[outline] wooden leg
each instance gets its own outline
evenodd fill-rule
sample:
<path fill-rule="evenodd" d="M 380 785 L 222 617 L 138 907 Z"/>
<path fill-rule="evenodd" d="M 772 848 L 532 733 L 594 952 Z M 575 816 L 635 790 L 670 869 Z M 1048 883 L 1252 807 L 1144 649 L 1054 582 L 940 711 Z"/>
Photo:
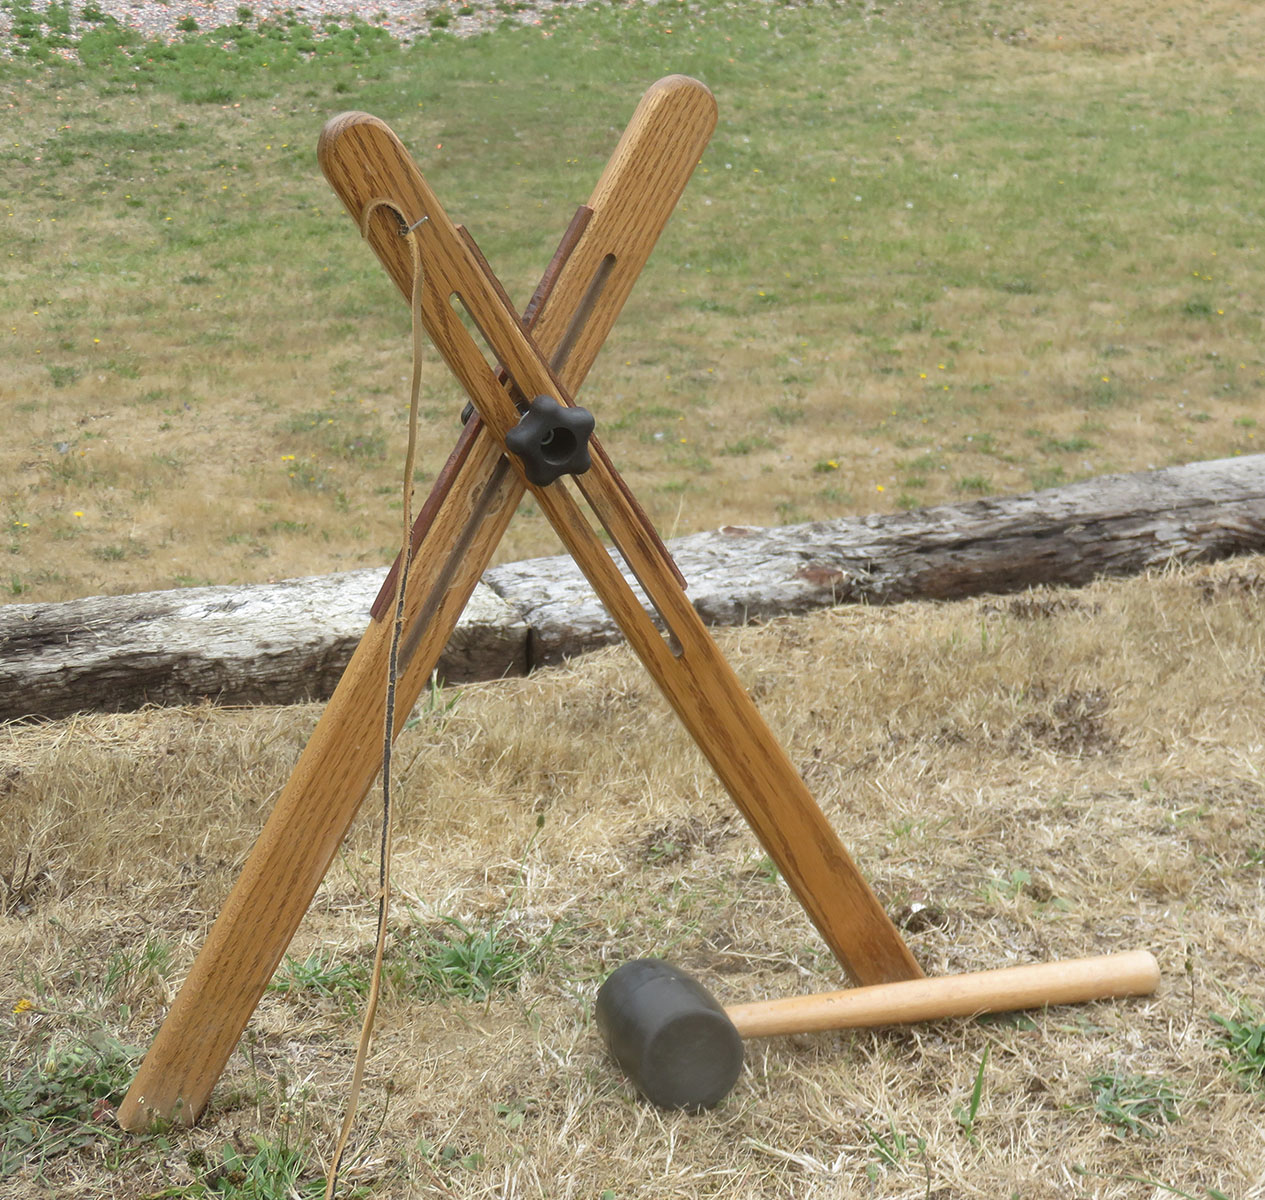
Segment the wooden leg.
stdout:
<path fill-rule="evenodd" d="M 123 1128 L 137 1131 L 157 1121 L 195 1123 L 379 769 L 389 623 L 382 615 L 371 623 L 118 1111 Z M 550 354 L 568 342 L 561 376 L 578 389 L 691 173 L 714 124 L 714 101 L 700 84 L 675 78 L 654 86 L 640 105 L 589 202 L 594 213 L 540 309 L 538 343 Z M 485 430 L 474 434 L 460 466 L 432 505 L 405 603 L 412 655 L 398 683 L 398 703 L 405 711 L 414 704 L 523 493 L 517 473 L 503 469 L 502 445 Z M 389 223 L 373 225 L 369 242 L 389 266 L 403 243 Z M 345 133 L 372 119 L 354 115 L 332 121 L 322 138 L 322 154 L 333 153 Z M 608 256 L 618 261 L 621 269 L 596 298 L 590 296 L 593 277 Z M 357 222 L 369 195 L 357 199 L 339 190 Z M 408 296 L 412 279 L 391 270 Z"/>
<path fill-rule="evenodd" d="M 842 965 L 857 983 L 873 984 L 920 977 L 922 972 L 899 934 L 688 602 L 668 555 L 638 513 L 605 454 L 595 448 L 592 468 L 576 481 L 668 629 L 674 645 L 666 643 L 610 557 L 563 480 L 531 489 L 545 514 L 710 762 Z M 325 166 L 350 177 L 365 172 L 379 187 L 389 168 L 397 172 L 388 193 L 410 197 L 404 217 L 416 227 L 422 266 L 421 318 L 434 345 L 463 385 L 479 413 L 502 444 L 521 416 L 497 378 L 497 366 L 506 371 L 522 396 L 549 396 L 570 404 L 564 380 L 553 372 L 546 356 L 524 331 L 481 258 L 472 252 L 413 163 L 397 159 L 394 138 L 385 127 L 362 122 L 349 146 L 350 155 Z M 453 305 L 457 296 L 497 360 L 489 362 Z"/>

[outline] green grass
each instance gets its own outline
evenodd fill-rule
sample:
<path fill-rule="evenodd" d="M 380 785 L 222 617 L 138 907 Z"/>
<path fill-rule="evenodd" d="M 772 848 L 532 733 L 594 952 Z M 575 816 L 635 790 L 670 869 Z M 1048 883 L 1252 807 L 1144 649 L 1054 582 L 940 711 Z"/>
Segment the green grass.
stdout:
<path fill-rule="evenodd" d="M 953 1115 L 963 1133 L 973 1145 L 977 1140 L 977 1125 L 984 1089 L 984 1080 L 991 1047 L 986 1044 L 977 1069 L 971 1092 L 965 1103 L 955 1107 Z"/>
<path fill-rule="evenodd" d="M 473 927 L 457 917 L 446 917 L 438 928 L 420 930 L 406 940 L 390 967 L 390 976 L 396 984 L 424 996 L 449 995 L 480 1003 L 497 993 L 515 990 L 525 972 L 544 963 L 544 957 L 555 936 L 554 931 L 537 940 L 519 936 L 500 919 L 483 928 Z"/>
<path fill-rule="evenodd" d="M 163 1192 L 158 1196 L 187 1199 L 221 1197 L 227 1200 L 315 1200 L 325 1194 L 325 1178 L 311 1169 L 306 1149 L 255 1138 L 251 1149 L 243 1151 L 232 1145 L 222 1146 L 219 1161 L 206 1163 L 201 1182 Z M 352 1195 L 364 1194 L 359 1188 L 341 1194 Z"/>
<path fill-rule="evenodd" d="M 79 62 L 63 62 L 63 28 L 37 35 L 29 9 L 16 5 L 24 56 L 0 65 L 0 78 L 24 97 L 8 122 L 12 232 L 1 315 L 11 333 L 0 360 L 15 395 L 37 402 L 14 422 L 4 462 L 34 532 L 11 564 L 34 596 L 170 584 L 190 574 L 164 553 L 102 560 L 93 546 L 164 542 L 198 554 L 202 575 L 227 581 L 372 565 L 392 526 L 376 491 L 393 476 L 402 441 L 407 313 L 312 165 L 315 139 L 326 118 L 348 107 L 377 112 L 399 130 L 455 216 L 468 223 L 517 304 L 523 304 L 576 204 L 586 197 L 642 89 L 668 70 L 697 74 L 717 93 L 722 115 L 715 137 L 586 391 L 613 456 L 659 522 L 678 530 L 906 507 L 1256 449 L 1258 430 L 1239 423 L 1258 404 L 1265 366 L 1256 344 L 1265 274 L 1250 197 L 1265 186 L 1261 89 L 1233 39 L 1153 60 L 1051 54 L 1038 9 L 1027 12 L 1039 41 L 1015 46 L 993 36 L 998 13 L 976 0 L 949 9 L 914 3 L 878 16 L 859 7 L 740 8 L 716 18 L 684 7 L 597 5 L 464 41 L 439 32 L 403 49 L 373 24 L 314 29 L 293 18 L 186 33 L 175 46 L 155 46 L 104 20 L 79 38 Z M 159 440 L 197 464 L 206 494 L 231 498 L 262 556 L 182 505 L 186 472 L 166 477 L 145 460 Z M 454 438 L 460 403 L 434 358 L 427 364 L 423 458 L 435 469 Z M 74 508 L 87 513 L 75 546 L 58 549 L 59 581 L 33 568 L 61 519 Z M 555 546 L 538 516 L 514 522 L 504 554 L 544 553 Z M 296 487 L 268 465 L 291 453 L 308 461 Z M 904 482 L 911 449 L 944 466 Z M 820 463 L 839 462 L 834 500 L 820 495 Z M 76 471 L 58 470 L 54 443 L 71 443 Z M 278 518 L 306 528 L 282 538 L 271 528 Z"/>
<path fill-rule="evenodd" d="M 873 1146 L 876 1161 L 867 1168 L 867 1174 L 871 1182 L 877 1181 L 881 1170 L 898 1167 L 908 1159 L 919 1158 L 925 1156 L 927 1144 L 925 1137 L 910 1135 L 898 1129 L 894 1119 L 889 1117 L 887 1130 L 876 1129 L 865 1123 L 864 1128 Z"/>
<path fill-rule="evenodd" d="M 545 967 L 548 952 L 558 937 L 556 928 L 537 938 L 523 936 L 512 930 L 504 917 L 483 927 L 473 926 L 457 917 L 447 916 L 434 928 L 418 929 L 401 937 L 384 962 L 384 977 L 398 993 L 423 997 L 448 996 L 481 1003 L 495 995 L 515 991 L 525 972 Z M 268 988 L 276 993 L 309 999 L 333 999 L 345 1010 L 355 1010 L 369 991 L 369 969 L 365 961 L 338 961 L 335 955 L 314 951 L 302 960 L 287 955 Z"/>
<path fill-rule="evenodd" d="M 1226 1054 L 1227 1064 L 1248 1087 L 1265 1090 L 1265 1022 L 1251 1005 L 1243 1004 L 1237 1017 L 1230 1017 L 1211 1013 L 1211 1018 L 1220 1030 L 1217 1041 Z"/>
<path fill-rule="evenodd" d="M 286 955 L 281 966 L 269 984 L 269 990 L 283 994 L 303 993 L 309 996 L 339 999 L 346 1008 L 354 1008 L 368 992 L 369 974 L 367 967 L 361 962 L 339 962 L 334 955 L 315 951 L 302 960 Z"/>
<path fill-rule="evenodd" d="M 40 1164 L 65 1153 L 91 1150 L 108 1154 L 119 1146 L 122 1138 L 112 1119 L 112 1112 L 127 1091 L 139 1059 L 139 1051 L 104 1033 L 69 1041 L 48 1044 L 39 1057 L 29 1057 L 0 1079 L 0 1177 L 10 1174 L 24 1164 Z"/>
<path fill-rule="evenodd" d="M 1089 1083 L 1095 1111 L 1102 1120 L 1128 1134 L 1156 1137 L 1163 1126 L 1178 1120 L 1181 1095 L 1168 1080 L 1127 1074 L 1104 1072 L 1091 1076 Z"/>

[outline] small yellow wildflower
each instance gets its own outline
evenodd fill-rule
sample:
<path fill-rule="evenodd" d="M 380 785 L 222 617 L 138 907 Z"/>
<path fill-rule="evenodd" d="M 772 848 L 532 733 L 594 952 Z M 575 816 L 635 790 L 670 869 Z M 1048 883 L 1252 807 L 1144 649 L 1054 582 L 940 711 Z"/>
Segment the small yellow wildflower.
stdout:
<path fill-rule="evenodd" d="M 21 1014 L 30 1011 L 34 1007 L 33 1003 L 29 998 L 23 997 L 17 1001 L 13 1007 L 14 1014 Z"/>

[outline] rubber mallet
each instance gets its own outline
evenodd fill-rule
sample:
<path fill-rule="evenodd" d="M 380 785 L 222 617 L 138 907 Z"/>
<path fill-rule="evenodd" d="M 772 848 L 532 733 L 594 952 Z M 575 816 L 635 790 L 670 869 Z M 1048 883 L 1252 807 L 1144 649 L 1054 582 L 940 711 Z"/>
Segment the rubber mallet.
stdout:
<path fill-rule="evenodd" d="M 1132 952 L 884 984 L 723 1008 L 695 978 L 655 958 L 634 960 L 616 969 L 599 988 L 595 1015 L 609 1051 L 643 1096 L 662 1108 L 698 1110 L 714 1106 L 731 1090 L 743 1066 L 742 1039 L 860 1027 L 891 1025 L 1149 994 L 1156 989 L 1160 976 L 1156 959 L 1146 951 Z"/>

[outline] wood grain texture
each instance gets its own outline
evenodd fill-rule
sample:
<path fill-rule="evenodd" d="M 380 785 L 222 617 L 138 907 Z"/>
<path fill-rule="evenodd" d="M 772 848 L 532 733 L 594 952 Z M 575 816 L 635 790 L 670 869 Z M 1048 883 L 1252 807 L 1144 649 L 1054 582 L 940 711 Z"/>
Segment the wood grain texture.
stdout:
<path fill-rule="evenodd" d="M 981 972 L 930 978 L 745 1004 L 726 1008 L 726 1013 L 744 1038 L 900 1024 L 1152 994 L 1160 984 L 1159 964 L 1148 951 L 1131 952 L 997 969 Z"/>
<path fill-rule="evenodd" d="M 389 622 L 377 619 L 367 630 L 118 1111 L 124 1129 L 142 1129 L 157 1121 L 195 1122 L 379 769 Z M 405 601 L 410 657 L 396 689 L 401 711 L 413 706 L 523 493 L 517 475 L 505 469 L 500 443 L 484 434 L 473 438 L 461 470 L 432 509 Z M 636 277 L 672 208 L 645 204 L 645 196 L 661 189 L 676 199 L 684 188 L 714 123 L 715 101 L 701 84 L 678 77 L 655 86 L 640 104 L 592 201 L 595 212 L 572 253 L 579 253 L 591 238 L 601 238 L 597 256 L 616 255 Z M 326 175 L 358 225 L 370 202 L 385 195 L 412 223 L 426 212 L 418 203 L 430 196 L 410 158 L 385 124 L 363 114 L 345 114 L 326 125 L 317 152 Z M 413 289 L 408 249 L 393 212 L 378 208 L 366 231 L 371 245 L 407 297 Z M 570 315 L 583 306 L 590 278 L 562 269 L 546 304 Z M 619 313 L 620 293 L 612 289 L 588 307 L 587 319 L 606 334 Z M 573 390 L 583 382 L 601 339 L 561 363 L 562 376 Z M 368 130 L 375 151 L 357 164 L 344 157 Z M 604 207 L 619 208 L 619 219 L 594 224 Z M 659 175 L 642 173 L 651 146 Z M 658 149 L 669 135 L 674 136 L 674 152 L 664 158 Z M 493 376 L 490 383 L 513 406 Z"/>
<path fill-rule="evenodd" d="M 565 481 L 531 489 L 537 503 L 701 749 L 836 957 L 855 981 L 868 984 L 920 976 L 921 972 L 904 942 L 713 641 L 682 590 L 658 540 L 627 502 L 623 487 L 601 453 L 593 453 L 593 468 L 575 482 L 668 630 L 665 640 L 612 560 Z M 420 313 L 430 339 L 470 397 L 484 423 L 501 444 L 519 420 L 519 412 L 498 379 L 497 366 L 503 367 L 523 396 L 549 395 L 570 404 L 566 387 L 521 324 L 424 179 L 415 172 L 406 185 L 392 183 L 389 193 L 415 196 L 416 206 L 389 217 L 392 224 L 416 225 L 423 266 Z M 381 123 L 359 122 L 340 142 L 350 176 L 364 168 L 365 189 L 373 190 L 396 160 L 394 136 Z M 498 359 L 489 363 L 453 302 L 460 303 Z M 596 204 L 590 231 L 601 228 L 601 207 Z M 325 166 L 336 175 L 342 158 Z M 618 261 L 606 284 L 620 273 Z"/>

